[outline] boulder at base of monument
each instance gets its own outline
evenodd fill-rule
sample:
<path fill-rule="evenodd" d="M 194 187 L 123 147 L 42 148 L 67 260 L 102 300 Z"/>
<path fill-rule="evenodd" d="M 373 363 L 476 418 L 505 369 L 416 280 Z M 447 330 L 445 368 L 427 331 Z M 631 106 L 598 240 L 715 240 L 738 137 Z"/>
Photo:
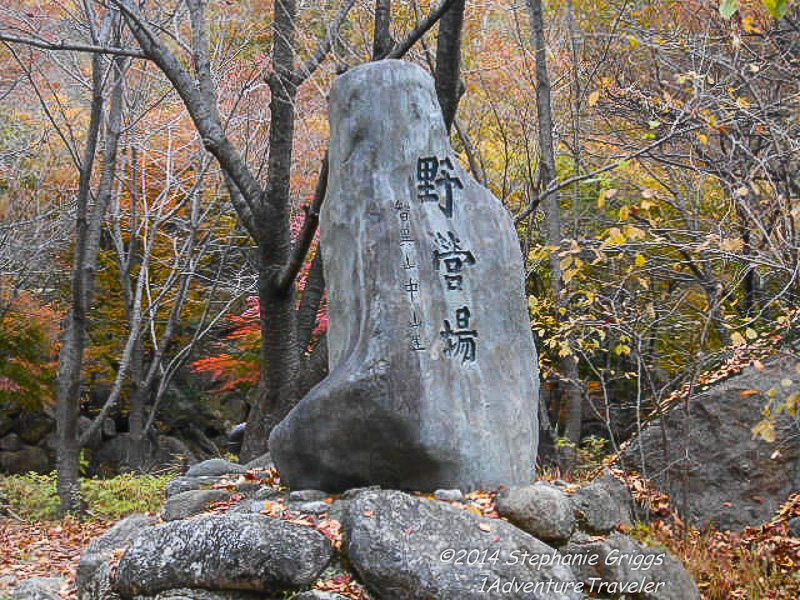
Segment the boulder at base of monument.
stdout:
<path fill-rule="evenodd" d="M 502 203 L 465 173 L 449 143 L 431 77 L 419 66 L 389 59 L 360 66 L 339 77 L 330 95 L 331 138 L 328 189 L 321 217 L 322 247 L 330 310 L 329 351 L 330 375 L 311 391 L 272 433 L 269 448 L 284 481 L 292 487 L 320 489 L 333 492 L 371 484 L 426 491 L 441 489 L 486 489 L 532 481 L 537 443 L 538 362 L 529 323 L 519 243 L 511 220 Z"/>

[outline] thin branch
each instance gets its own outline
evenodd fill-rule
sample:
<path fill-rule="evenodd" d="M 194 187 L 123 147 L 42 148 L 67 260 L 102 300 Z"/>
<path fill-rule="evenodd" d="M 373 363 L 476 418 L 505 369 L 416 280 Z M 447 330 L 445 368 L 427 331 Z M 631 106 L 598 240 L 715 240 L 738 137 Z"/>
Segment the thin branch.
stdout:
<path fill-rule="evenodd" d="M 427 33 L 438 21 L 450 7 L 454 4 L 456 0 L 443 0 L 437 9 L 430 13 L 428 17 L 417 26 L 405 39 L 400 42 L 395 44 L 394 48 L 385 56 L 380 58 L 385 58 L 398 59 L 403 57 L 419 39 Z"/>
<path fill-rule="evenodd" d="M 301 68 L 295 71 L 294 78 L 295 82 L 298 86 L 308 79 L 316 70 L 331 50 L 333 43 L 338 36 L 339 32 L 356 0 L 345 0 L 341 6 L 334 21 L 329 28 L 325 38 L 316 51 L 305 63 Z"/>
<path fill-rule="evenodd" d="M 320 210 L 327 191 L 328 169 L 328 157 L 327 152 L 322 162 L 321 169 L 315 192 L 313 201 L 307 212 L 303 230 L 293 249 L 292 255 L 287 265 L 283 267 L 278 277 L 277 286 L 279 290 L 287 291 L 300 271 L 310 248 L 318 227 Z"/>
<path fill-rule="evenodd" d="M 111 55 L 149 60 L 152 60 L 145 54 L 117 47 L 92 45 L 88 44 L 70 43 L 62 41 L 57 43 L 33 38 L 21 37 L 0 33 L 0 41 L 11 43 L 21 44 L 51 51 L 72 51 Z"/>

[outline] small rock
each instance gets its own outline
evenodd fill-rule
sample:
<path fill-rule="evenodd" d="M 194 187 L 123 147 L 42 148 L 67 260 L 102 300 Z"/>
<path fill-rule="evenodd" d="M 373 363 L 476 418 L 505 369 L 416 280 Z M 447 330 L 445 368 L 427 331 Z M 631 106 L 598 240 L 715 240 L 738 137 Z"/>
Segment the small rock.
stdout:
<path fill-rule="evenodd" d="M 300 490 L 291 492 L 289 496 L 289 502 L 309 502 L 320 501 L 330 496 L 330 495 L 323 491 L 309 489 L 307 490 Z"/>
<path fill-rule="evenodd" d="M 259 514 L 265 509 L 265 501 L 263 500 L 245 499 L 229 510 L 228 514 Z"/>
<path fill-rule="evenodd" d="M 247 590 L 269 592 L 312 585 L 331 559 L 334 549 L 326 537 L 312 528 L 257 514 L 226 514 L 219 516 L 208 516 L 193 520 L 174 521 L 148 528 L 135 538 L 121 559 L 116 572 L 116 589 L 122 596 L 153 595 L 170 589 L 183 588 L 203 588 L 213 590 Z"/>
<path fill-rule="evenodd" d="M 61 588 L 65 581 L 63 578 L 57 577 L 43 578 L 45 577 L 33 577 L 20 584 L 13 592 L 11 596 L 12 600 L 62 600 L 60 593 Z"/>
<path fill-rule="evenodd" d="M 275 497 L 280 495 L 280 491 L 272 486 L 264 485 L 256 491 L 253 495 L 253 499 L 261 501 L 271 499 Z"/>
<path fill-rule="evenodd" d="M 789 521 L 789 527 L 790 535 L 800 538 L 800 517 L 795 517 Z"/>
<path fill-rule="evenodd" d="M 578 513 L 579 521 L 579 527 L 586 528 L 589 533 L 602 533 L 614 530 L 621 524 L 630 524 L 632 520 L 632 497 L 626 485 L 607 471 L 603 476 L 590 484 L 579 489 L 571 498 L 573 509 Z"/>
<path fill-rule="evenodd" d="M 45 473 L 49 472 L 51 469 L 50 461 L 44 449 L 36 446 L 23 445 L 20 450 L 11 452 L 0 452 L 0 471 L 10 474 L 22 474 L 30 472 Z"/>
<path fill-rule="evenodd" d="M 76 579 L 76 586 L 78 590 L 78 597 L 82 600 L 106 600 L 117 596 L 110 589 L 110 568 L 114 552 L 119 549 L 124 548 L 129 541 L 144 528 L 149 526 L 156 522 L 156 518 L 145 515 L 136 514 L 128 517 L 119 522 L 104 534 L 91 542 L 87 550 L 80 559 Z"/>
<path fill-rule="evenodd" d="M 292 507 L 302 512 L 318 515 L 330 512 L 332 505 L 322 501 L 316 501 L 312 502 L 308 502 L 300 503 Z"/>
<path fill-rule="evenodd" d="M 439 489 L 434 492 L 435 498 L 442 501 L 451 502 L 463 502 L 465 499 L 463 494 L 461 490 L 457 489 Z"/>
<path fill-rule="evenodd" d="M 341 494 L 342 499 L 352 500 L 358 495 L 364 492 L 377 491 L 381 490 L 381 485 L 371 485 L 373 486 L 359 487 L 350 489 Z"/>
<path fill-rule="evenodd" d="M 203 489 L 209 489 L 220 482 L 225 478 L 216 476 L 200 477 L 194 477 L 180 476 L 168 483 L 166 489 L 166 497 L 168 498 L 187 491 Z"/>
<path fill-rule="evenodd" d="M 560 489 L 543 482 L 537 482 L 532 485 L 516 487 L 500 491 L 497 496 L 496 507 L 499 514 L 538 539 L 559 545 L 567 541 L 573 532 L 576 521 L 570 499 Z"/>
<path fill-rule="evenodd" d="M 16 433 L 11 433 L 0 439 L 0 450 L 14 452 L 21 450 L 23 446 L 22 440 L 20 438 Z"/>
<path fill-rule="evenodd" d="M 214 458 L 192 465 L 185 474 L 187 477 L 216 476 L 247 473 L 247 469 L 241 465 L 224 459 Z"/>
<path fill-rule="evenodd" d="M 226 490 L 191 490 L 176 495 L 169 498 L 166 503 L 161 516 L 164 521 L 171 521 L 182 519 L 199 514 L 203 512 L 214 503 L 229 500 L 232 494 Z"/>
<path fill-rule="evenodd" d="M 269 452 L 266 453 L 247 462 L 244 466 L 248 471 L 253 470 L 265 470 L 274 469 L 275 467 L 274 463 Z"/>

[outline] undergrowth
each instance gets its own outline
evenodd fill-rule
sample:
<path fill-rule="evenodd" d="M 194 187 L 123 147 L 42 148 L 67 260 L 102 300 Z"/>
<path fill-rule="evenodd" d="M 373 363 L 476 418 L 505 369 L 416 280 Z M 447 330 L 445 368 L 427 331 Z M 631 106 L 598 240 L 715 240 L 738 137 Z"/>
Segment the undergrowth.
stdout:
<path fill-rule="evenodd" d="M 158 512 L 163 506 L 166 485 L 174 478 L 175 474 L 150 475 L 144 474 L 126 473 L 109 479 L 81 479 L 82 490 L 89 516 L 102 520 L 113 521 L 121 519 L 131 514 L 142 512 L 147 513 Z M 33 521 L 58 520 L 59 499 L 56 490 L 56 473 L 42 475 L 33 473 L 22 475 L 0 476 L 0 514 L 4 505 L 20 518 Z"/>

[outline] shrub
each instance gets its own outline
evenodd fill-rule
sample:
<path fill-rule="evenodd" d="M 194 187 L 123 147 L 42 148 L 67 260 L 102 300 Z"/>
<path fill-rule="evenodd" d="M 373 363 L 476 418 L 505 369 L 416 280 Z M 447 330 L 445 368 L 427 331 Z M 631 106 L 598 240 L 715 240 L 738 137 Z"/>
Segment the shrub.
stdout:
<path fill-rule="evenodd" d="M 163 504 L 166 485 L 177 474 L 151 475 L 128 473 L 109 479 L 81 479 L 82 488 L 90 516 L 103 520 L 118 520 L 133 513 L 143 512 L 150 513 L 159 511 Z M 20 517 L 31 520 L 56 520 L 58 516 L 59 500 L 56 490 L 56 473 L 42 475 L 30 473 L 24 475 L 0 476 L 0 510 L 5 504 Z"/>

